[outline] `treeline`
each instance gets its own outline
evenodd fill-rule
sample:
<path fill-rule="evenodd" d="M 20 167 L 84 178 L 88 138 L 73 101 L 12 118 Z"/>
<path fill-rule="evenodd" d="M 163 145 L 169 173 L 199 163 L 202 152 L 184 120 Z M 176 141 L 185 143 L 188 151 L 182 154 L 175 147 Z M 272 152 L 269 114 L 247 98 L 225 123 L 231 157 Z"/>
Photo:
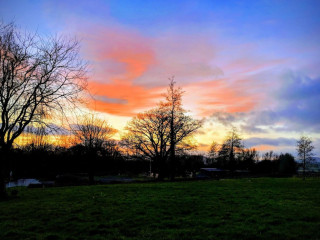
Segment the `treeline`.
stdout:
<path fill-rule="evenodd" d="M 225 139 L 222 144 L 218 144 L 214 140 L 210 148 L 208 160 L 207 162 L 209 166 L 224 169 L 230 170 L 232 172 L 238 170 L 245 170 L 250 172 L 254 174 L 277 175 L 281 175 L 286 174 L 291 175 L 295 173 L 297 169 L 298 165 L 295 161 L 294 157 L 288 153 L 282 153 L 279 155 L 271 151 L 267 152 L 262 155 L 254 149 L 249 149 L 245 148 L 241 138 L 238 133 L 236 128 L 232 128 L 228 135 Z"/>
<path fill-rule="evenodd" d="M 33 144 L 20 148 L 16 148 L 11 152 L 7 172 L 11 172 L 11 179 L 27 178 L 54 179 L 58 176 L 68 174 L 87 177 L 91 175 L 95 176 L 118 175 L 136 176 L 140 174 L 150 175 L 150 170 L 154 173 L 151 177 L 157 177 L 159 167 L 156 162 L 149 161 L 142 156 L 134 155 L 128 155 L 124 152 L 120 152 L 118 145 L 113 142 L 112 146 L 105 147 L 101 147 L 94 158 L 88 158 L 87 149 L 81 145 L 76 145 L 69 148 L 65 148 L 48 145 L 37 146 Z M 176 172 L 177 176 L 187 177 L 186 173 L 198 171 L 202 167 L 204 167 L 203 156 L 199 155 L 190 155 L 186 154 L 177 156 Z M 169 177 L 169 172 L 164 175 Z"/>
<path fill-rule="evenodd" d="M 35 178 L 53 180 L 59 176 L 68 175 L 82 176 L 88 178 L 91 174 L 94 182 L 93 176 L 122 175 L 131 176 L 143 175 L 158 179 L 158 175 L 160 167 L 168 170 L 164 174 L 164 178 L 170 178 L 170 164 L 169 160 L 165 162 L 166 166 L 160 166 L 159 163 L 146 159 L 140 155 L 130 155 L 121 151 L 117 143 L 113 142 L 111 146 L 105 146 L 100 149 L 94 158 L 88 158 L 87 150 L 81 145 L 76 145 L 69 148 L 56 147 L 51 145 L 47 145 L 37 146 L 33 144 L 21 148 L 17 148 L 12 151 L 10 162 L 8 166 L 8 172 L 11 172 L 11 179 L 28 178 Z M 233 172 L 243 171 L 250 175 L 277 176 L 287 176 L 295 174 L 298 166 L 291 154 L 287 153 L 278 155 L 271 151 L 261 156 L 255 149 L 242 149 L 240 152 L 236 151 L 234 157 L 234 163 L 230 155 L 220 155 L 213 157 L 209 155 L 196 155 L 189 153 L 179 153 L 176 157 L 175 173 L 177 177 L 195 177 L 201 168 L 217 168 L 231 171 L 229 172 L 231 177 Z"/>

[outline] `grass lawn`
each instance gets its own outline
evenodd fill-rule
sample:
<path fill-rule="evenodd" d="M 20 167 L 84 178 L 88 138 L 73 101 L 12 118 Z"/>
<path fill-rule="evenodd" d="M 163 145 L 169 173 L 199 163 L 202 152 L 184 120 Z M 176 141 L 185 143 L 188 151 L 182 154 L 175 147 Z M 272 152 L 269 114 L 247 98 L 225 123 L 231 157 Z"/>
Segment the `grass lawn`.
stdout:
<path fill-rule="evenodd" d="M 308 179 L 304 182 L 300 179 L 250 179 L 186 182 L 129 184 L 32 189 L 19 188 L 19 198 L 0 202 L 0 239 L 100 239 L 135 239 L 139 240 L 148 239 L 186 239 L 191 240 L 202 239 L 320 239 L 320 179 Z"/>

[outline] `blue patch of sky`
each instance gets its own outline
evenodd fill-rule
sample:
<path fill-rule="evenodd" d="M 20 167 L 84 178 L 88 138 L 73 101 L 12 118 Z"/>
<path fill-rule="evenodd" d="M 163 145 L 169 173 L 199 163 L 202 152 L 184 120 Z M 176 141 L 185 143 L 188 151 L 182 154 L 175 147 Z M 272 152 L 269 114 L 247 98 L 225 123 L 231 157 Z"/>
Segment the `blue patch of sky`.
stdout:
<path fill-rule="evenodd" d="M 164 31 L 171 29 L 188 32 L 193 35 L 199 32 L 208 32 L 209 34 L 210 29 L 215 29 L 226 35 L 241 40 L 256 40 L 270 38 L 278 39 L 283 38 L 289 39 L 296 38 L 319 40 L 320 36 L 320 19 L 319 15 L 320 5 L 320 1 L 314 0 L 306 0 L 302 1 L 298 0 L 288 1 L 275 0 L 267 1 L 241 1 L 237 0 L 223 1 L 218 0 L 214 1 L 210 0 L 206 1 L 173 1 L 165 0 L 161 1 L 141 0 L 124 0 L 120 1 L 116 0 L 104 1 L 98 0 L 85 2 L 72 0 L 63 3 L 54 1 L 21 1 L 14 0 L 2 2 L 0 10 L 1 17 L 6 20 L 15 19 L 18 23 L 29 26 L 37 26 L 41 31 L 50 32 L 50 28 L 45 23 L 46 19 L 45 15 L 49 13 L 54 17 L 59 18 L 58 11 L 65 11 L 66 15 L 75 15 L 85 20 L 104 22 L 106 24 L 112 23 L 113 20 L 121 24 L 137 29 L 143 33 L 155 34 L 160 34 Z"/>

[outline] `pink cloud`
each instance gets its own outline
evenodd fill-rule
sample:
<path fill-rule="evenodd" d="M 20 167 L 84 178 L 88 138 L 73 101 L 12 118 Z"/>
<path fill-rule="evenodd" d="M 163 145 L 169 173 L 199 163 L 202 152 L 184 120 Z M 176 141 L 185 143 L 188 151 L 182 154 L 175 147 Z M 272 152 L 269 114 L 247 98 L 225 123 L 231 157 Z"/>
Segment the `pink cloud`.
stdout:
<path fill-rule="evenodd" d="M 185 98 L 186 107 L 192 106 L 190 110 L 195 110 L 199 116 L 210 116 L 214 111 L 237 112 L 248 112 L 260 106 L 265 96 L 262 90 L 272 85 L 272 81 L 268 82 L 264 80 L 260 81 L 256 74 L 283 63 L 283 60 L 258 58 L 252 51 L 252 45 L 242 47 L 231 56 L 225 56 L 220 62 L 220 57 L 223 52 L 232 52 L 237 46 L 227 46 L 217 40 L 213 41 L 208 36 L 188 36 L 170 33 L 164 34 L 160 37 L 148 38 L 137 32 L 121 27 L 111 27 L 99 25 L 99 26 L 79 28 L 78 33 L 84 41 L 84 54 L 92 63 L 92 74 L 89 81 L 89 89 L 93 95 L 97 96 L 94 101 L 89 104 L 90 108 L 111 114 L 126 116 L 131 116 L 142 110 L 155 106 L 155 104 L 161 97 L 160 93 L 165 91 L 170 76 L 174 75 L 178 84 L 186 91 Z"/>
<path fill-rule="evenodd" d="M 144 73 L 155 61 L 154 53 L 149 39 L 143 37 L 136 32 L 128 31 L 106 27 L 96 27 L 90 30 L 85 30 L 79 34 L 84 40 L 85 46 L 84 53 L 92 62 L 96 71 L 94 77 L 103 82 L 120 82 L 129 84 Z"/>

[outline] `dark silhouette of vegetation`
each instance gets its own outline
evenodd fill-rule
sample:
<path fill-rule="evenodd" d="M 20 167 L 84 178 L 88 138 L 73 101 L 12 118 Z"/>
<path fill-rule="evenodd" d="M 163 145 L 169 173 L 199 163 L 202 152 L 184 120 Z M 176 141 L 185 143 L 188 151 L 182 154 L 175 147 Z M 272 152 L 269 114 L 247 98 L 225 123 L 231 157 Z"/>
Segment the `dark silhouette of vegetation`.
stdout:
<path fill-rule="evenodd" d="M 297 169 L 297 164 L 294 159 L 292 155 L 288 153 L 278 155 L 272 151 L 267 152 L 260 156 L 258 151 L 254 149 L 246 149 L 241 140 L 234 127 L 224 142 L 220 145 L 214 141 L 211 146 L 208 154 L 209 158 L 209 162 L 208 166 L 229 170 L 234 174 L 231 175 L 238 175 L 233 171 L 245 170 L 250 172 L 247 172 L 254 175 L 271 176 L 289 176 L 295 174 Z"/>
<path fill-rule="evenodd" d="M 222 166 L 227 168 L 231 170 L 231 171 L 235 170 L 236 163 L 239 159 L 239 155 L 240 155 L 243 149 L 243 145 L 241 141 L 242 140 L 237 132 L 236 128 L 233 127 L 229 133 L 229 134 L 221 146 L 218 153 L 218 158 L 221 163 Z"/>
<path fill-rule="evenodd" d="M 89 175 L 89 183 L 92 184 L 94 183 L 94 166 L 96 165 L 97 159 L 99 155 L 110 155 L 114 154 L 116 146 L 111 138 L 113 134 L 117 131 L 111 127 L 105 120 L 98 119 L 95 115 L 91 114 L 83 117 L 79 123 L 72 127 L 73 133 L 76 139 L 76 142 L 81 150 L 82 156 L 88 164 L 87 164 Z"/>
<path fill-rule="evenodd" d="M 203 121 L 195 120 L 186 114 L 186 112 L 182 107 L 182 97 L 183 91 L 179 88 L 175 88 L 175 83 L 172 78 L 170 81 L 165 101 L 160 103 L 160 105 L 156 108 L 137 115 L 128 124 L 126 128 L 127 132 L 122 139 L 123 146 L 131 150 L 132 154 L 143 156 L 148 158 L 154 162 L 154 168 L 159 174 L 159 179 L 162 179 L 169 174 L 171 179 L 174 179 L 176 171 L 176 155 L 181 149 L 188 150 L 192 149 L 194 146 L 190 140 L 193 134 L 201 127 Z"/>
<path fill-rule="evenodd" d="M 24 33 L 17 28 L 13 23 L 9 24 L 0 23 L 0 113 L 1 117 L 0 136 L 0 198 L 6 195 L 4 182 L 4 178 L 7 168 L 9 153 L 16 138 L 22 134 L 28 125 L 46 125 L 46 120 L 58 112 L 63 112 L 66 108 L 68 104 L 74 104 L 78 99 L 79 93 L 85 88 L 85 81 L 86 65 L 79 56 L 79 43 L 77 40 L 60 37 L 55 37 L 43 38 L 35 34 Z"/>
<path fill-rule="evenodd" d="M 296 163 L 293 156 L 291 154 L 287 153 L 283 154 L 280 154 L 279 159 L 278 157 L 279 165 L 279 173 L 283 175 L 291 175 L 295 173 L 296 173 L 297 164 Z"/>
<path fill-rule="evenodd" d="M 257 158 L 257 152 L 253 149 L 244 149 L 244 144 L 243 146 L 242 140 L 238 133 L 236 128 L 233 127 L 230 131 L 228 135 L 225 139 L 220 145 L 214 141 L 213 142 L 210 148 L 209 153 L 210 162 L 216 167 L 226 169 L 233 171 L 237 168 L 246 169 L 251 168 L 250 164 L 253 164 Z"/>
<path fill-rule="evenodd" d="M 302 160 L 303 174 L 303 179 L 305 179 L 305 174 L 306 168 L 313 160 L 314 152 L 313 154 L 314 146 L 312 145 L 312 141 L 309 137 L 303 136 L 297 141 L 297 147 L 298 157 Z"/>

